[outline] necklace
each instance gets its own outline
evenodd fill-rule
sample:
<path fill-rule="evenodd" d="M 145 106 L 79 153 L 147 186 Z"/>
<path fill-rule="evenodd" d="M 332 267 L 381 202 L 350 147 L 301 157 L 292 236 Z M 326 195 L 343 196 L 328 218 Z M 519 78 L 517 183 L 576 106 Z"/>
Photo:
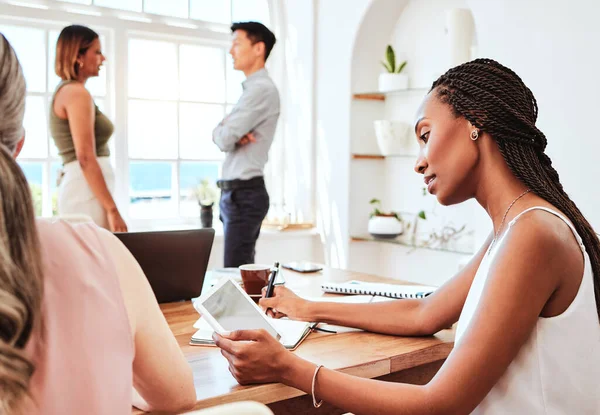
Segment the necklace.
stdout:
<path fill-rule="evenodd" d="M 531 191 L 531 189 L 528 189 L 525 191 L 513 200 L 508 207 L 504 214 L 500 225 L 492 241 L 488 250 L 488 252 L 489 252 L 496 241 L 502 229 L 506 219 L 507 215 L 514 204 L 521 198 Z"/>

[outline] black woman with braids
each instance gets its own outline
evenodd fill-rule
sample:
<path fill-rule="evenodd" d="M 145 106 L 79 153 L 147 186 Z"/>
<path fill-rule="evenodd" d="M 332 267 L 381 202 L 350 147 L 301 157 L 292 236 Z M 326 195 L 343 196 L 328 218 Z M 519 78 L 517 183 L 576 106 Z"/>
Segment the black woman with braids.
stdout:
<path fill-rule="evenodd" d="M 420 109 L 414 131 L 421 147 L 415 168 L 440 203 L 451 206 L 475 197 L 493 221 L 493 232 L 468 265 L 427 299 L 366 304 L 314 303 L 301 299 L 283 287 L 277 287 L 275 297 L 261 300 L 261 307 L 276 309 L 276 317 L 286 316 L 298 320 L 326 322 L 400 336 L 427 336 L 457 322 L 455 348 L 440 370 L 428 384 L 420 386 L 361 379 L 323 368 L 289 353 L 266 332 L 246 330 L 215 337 L 230 365 L 231 374 L 241 383 L 282 382 L 312 394 L 315 407 L 321 399 L 356 414 L 600 414 L 600 331 L 599 310 L 600 244 L 589 223 L 566 194 L 545 150 L 546 136 L 535 126 L 538 110 L 536 100 L 517 74 L 493 60 L 479 59 L 451 69 L 435 81 Z"/>

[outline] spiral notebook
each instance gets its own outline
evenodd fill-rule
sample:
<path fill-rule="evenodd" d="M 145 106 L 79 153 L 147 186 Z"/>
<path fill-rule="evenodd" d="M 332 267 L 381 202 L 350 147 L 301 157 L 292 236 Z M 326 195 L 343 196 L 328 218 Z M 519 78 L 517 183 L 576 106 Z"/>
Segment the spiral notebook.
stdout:
<path fill-rule="evenodd" d="M 438 287 L 419 285 L 403 285 L 380 283 L 375 283 L 354 280 L 342 283 L 332 283 L 334 282 L 323 283 L 320 288 L 325 292 L 344 294 L 352 294 L 380 296 L 402 299 L 413 299 L 424 298 L 433 293 Z"/>

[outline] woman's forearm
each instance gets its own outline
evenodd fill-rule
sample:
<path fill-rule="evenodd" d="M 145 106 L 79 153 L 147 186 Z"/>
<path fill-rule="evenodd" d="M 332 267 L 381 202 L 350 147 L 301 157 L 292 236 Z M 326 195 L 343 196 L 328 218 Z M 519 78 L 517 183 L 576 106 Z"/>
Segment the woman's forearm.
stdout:
<path fill-rule="evenodd" d="M 428 335 L 433 334 L 425 322 L 424 313 L 424 304 L 422 300 L 406 299 L 364 304 L 350 304 L 327 302 L 311 302 L 308 307 L 309 320 L 357 328 L 373 332 L 387 334 L 411 336 Z"/>
<path fill-rule="evenodd" d="M 435 413 L 433 402 L 429 397 L 428 387 L 372 380 L 355 377 L 321 367 L 315 382 L 315 397 L 317 401 L 322 400 L 339 408 L 357 414 L 392 414 L 396 415 L 409 414 L 414 415 Z M 306 392 L 309 396 L 312 392 L 312 384 L 316 365 L 292 354 L 282 376 L 281 382 Z"/>
<path fill-rule="evenodd" d="M 106 183 L 103 173 L 97 160 L 95 157 L 91 157 L 91 158 L 79 161 L 83 174 L 94 195 L 99 201 L 106 212 L 112 211 L 117 209 L 116 205 Z"/>

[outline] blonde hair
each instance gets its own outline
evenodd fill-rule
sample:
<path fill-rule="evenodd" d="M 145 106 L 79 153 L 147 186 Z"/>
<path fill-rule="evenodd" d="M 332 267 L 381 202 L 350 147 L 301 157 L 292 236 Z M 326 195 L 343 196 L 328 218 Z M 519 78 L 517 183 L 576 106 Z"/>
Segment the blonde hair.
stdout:
<path fill-rule="evenodd" d="M 4 35 L 0 34 L 0 392 L 0 413 L 17 413 L 28 392 L 30 379 L 34 371 L 34 365 L 25 353 L 24 348 L 30 337 L 33 327 L 38 323 L 43 292 L 43 280 L 40 250 L 30 190 L 25 176 L 13 157 L 14 151 L 23 134 L 23 121 L 25 105 L 25 81 L 21 67 L 14 51 Z"/>
<path fill-rule="evenodd" d="M 61 32 L 57 41 L 56 49 L 55 68 L 55 72 L 62 80 L 72 80 L 77 78 L 79 69 L 77 63 L 78 56 L 85 54 L 93 42 L 99 37 L 97 33 L 91 29 L 87 27 L 79 25 L 72 25 L 64 28 Z"/>

